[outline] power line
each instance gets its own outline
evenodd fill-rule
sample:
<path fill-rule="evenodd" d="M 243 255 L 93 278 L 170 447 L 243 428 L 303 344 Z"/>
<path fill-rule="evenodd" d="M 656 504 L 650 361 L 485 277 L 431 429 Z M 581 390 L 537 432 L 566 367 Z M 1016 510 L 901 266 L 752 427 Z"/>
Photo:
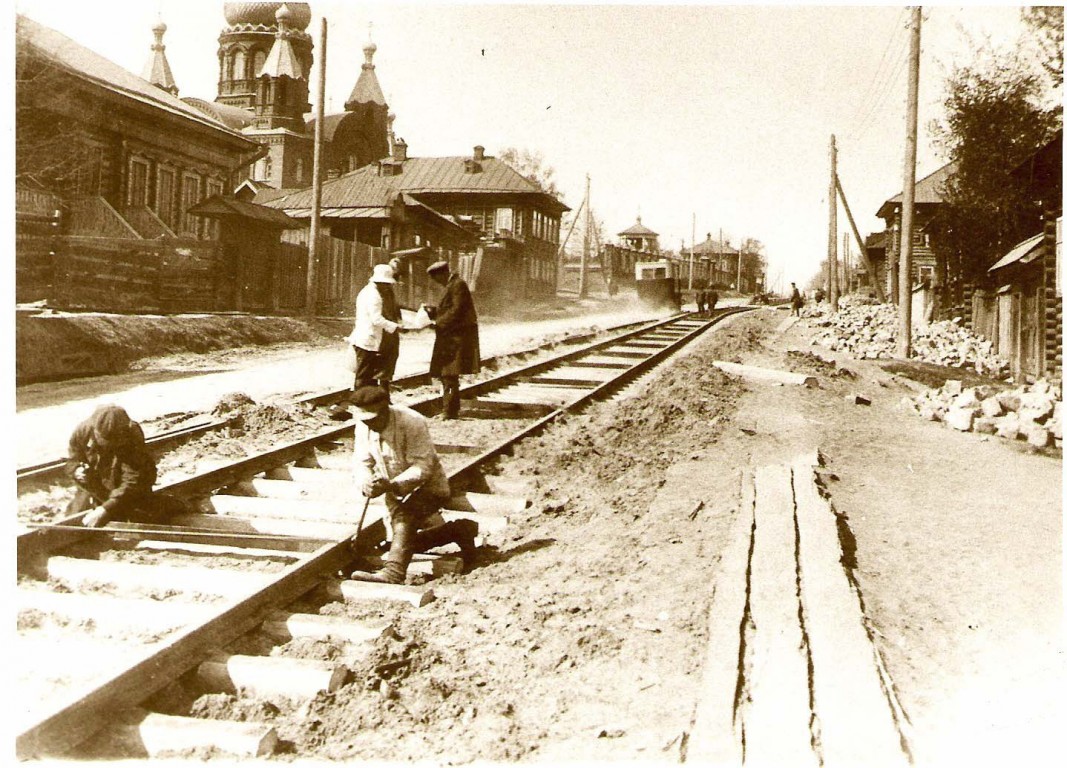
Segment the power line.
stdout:
<path fill-rule="evenodd" d="M 903 44 L 902 32 L 904 28 L 901 22 L 905 9 L 901 8 L 892 26 L 894 30 L 888 38 L 880 59 L 878 66 L 864 95 L 857 107 L 851 122 L 857 124 L 857 118 L 863 115 L 865 120 L 865 110 L 879 93 L 877 86 L 880 80 L 888 71 L 883 72 L 883 67 L 887 62 L 887 55 L 895 43 L 898 48 Z"/>
<path fill-rule="evenodd" d="M 907 63 L 908 49 L 903 47 L 888 80 L 882 87 L 879 97 L 868 113 L 864 121 L 849 138 L 857 141 L 866 135 L 867 131 L 875 124 L 890 95 L 894 93 Z"/>

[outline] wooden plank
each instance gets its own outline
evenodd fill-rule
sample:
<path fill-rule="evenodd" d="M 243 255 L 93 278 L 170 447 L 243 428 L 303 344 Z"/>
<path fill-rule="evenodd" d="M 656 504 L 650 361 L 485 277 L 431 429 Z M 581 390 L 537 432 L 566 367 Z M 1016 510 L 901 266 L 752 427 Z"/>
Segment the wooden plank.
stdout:
<path fill-rule="evenodd" d="M 479 513 L 486 516 L 503 517 L 506 526 L 506 516 L 520 513 L 527 508 L 529 501 L 524 497 L 499 494 L 486 494 L 470 492 L 453 496 L 447 506 L 447 510 L 461 512 L 466 511 Z"/>
<path fill-rule="evenodd" d="M 197 672 L 198 680 L 210 690 L 228 692 L 247 691 L 259 697 L 284 697 L 290 699 L 308 699 L 322 692 L 334 692 L 343 685 L 347 676 L 347 671 L 344 665 L 316 660 L 276 656 L 225 655 L 200 663 Z"/>
<path fill-rule="evenodd" d="M 742 735 L 736 709 L 741 670 L 743 666 L 741 639 L 744 632 L 745 609 L 748 595 L 748 570 L 754 518 L 755 495 L 752 474 L 746 470 L 742 475 L 740 507 L 718 567 L 709 615 L 707 648 L 700 694 L 686 756 L 688 762 L 703 765 L 741 765 L 743 761 Z"/>
<path fill-rule="evenodd" d="M 278 736 L 274 727 L 263 723 L 230 721 L 174 716 L 155 713 L 142 713 L 137 723 L 119 725 L 109 733 L 123 752 L 155 758 L 166 753 L 213 748 L 238 757 L 264 757 L 273 754 L 277 746 Z"/>
<path fill-rule="evenodd" d="M 761 381 L 791 385 L 797 385 L 812 388 L 818 388 L 818 380 L 813 376 L 774 369 L 770 369 L 716 360 L 712 364 L 724 372 L 741 377 L 748 380 Z"/>
<path fill-rule="evenodd" d="M 277 611 L 262 625 L 262 631 L 272 637 L 285 641 L 297 638 L 306 638 L 335 641 L 356 644 L 368 643 L 380 637 L 383 632 L 391 626 L 390 622 L 384 620 L 372 621 L 360 621 L 345 617 Z"/>
<path fill-rule="evenodd" d="M 432 588 L 425 586 L 394 585 L 350 580 L 339 581 L 331 580 L 326 583 L 326 592 L 331 599 L 349 602 L 356 602 L 370 600 L 389 600 L 409 603 L 416 607 L 421 607 L 433 601 L 435 597 Z"/>
<path fill-rule="evenodd" d="M 480 532 L 483 533 L 502 530 L 508 526 L 508 517 L 499 515 L 490 515 L 467 511 L 462 511 L 442 510 L 441 515 L 446 521 L 450 521 L 460 519 L 466 519 L 473 520 L 478 523 Z"/>
<path fill-rule="evenodd" d="M 357 522 L 361 506 L 354 500 L 347 503 L 338 503 L 314 499 L 278 499 L 250 496 L 239 496 L 224 494 L 217 494 L 201 501 L 199 506 L 202 513 L 212 513 L 220 515 L 234 515 L 240 517 L 252 517 L 296 519 L 339 523 Z M 372 502 L 372 509 L 376 507 Z"/>
<path fill-rule="evenodd" d="M 346 479 L 340 482 L 320 482 L 308 483 L 258 477 L 232 485 L 228 488 L 241 495 L 265 498 L 292 500 L 314 500 L 327 501 L 343 508 L 355 505 L 361 507 L 363 501 L 350 474 Z"/>
<path fill-rule="evenodd" d="M 47 576 L 69 585 L 110 584 L 120 589 L 134 591 L 149 589 L 164 591 L 175 590 L 236 598 L 246 597 L 263 588 L 272 579 L 270 574 L 194 566 L 149 565 L 138 563 L 110 562 L 58 556 L 52 556 L 47 561 Z"/>
<path fill-rule="evenodd" d="M 747 700 L 741 710 L 745 737 L 745 762 L 762 766 L 791 765 L 819 765 L 811 744 L 808 678 L 808 659 L 799 617 L 794 509 L 790 470 L 786 465 L 757 467 L 755 475 L 755 527 L 751 563 L 751 584 L 749 600 L 751 624 L 746 637 L 746 657 L 745 675 Z"/>
<path fill-rule="evenodd" d="M 161 541 L 150 539 L 144 539 L 135 544 L 135 549 L 143 550 L 231 556 L 250 559 L 294 560 L 299 559 L 300 554 L 288 550 L 270 549 L 247 546 L 231 545 L 182 541 Z M 316 547 L 312 546 L 308 551 L 313 551 Z"/>
<path fill-rule="evenodd" d="M 285 466 L 272 469 L 265 473 L 265 478 L 277 480 L 287 480 L 302 483 L 312 483 L 351 484 L 353 480 L 353 465 L 349 460 L 347 469 L 329 469 L 312 467 Z"/>
<path fill-rule="evenodd" d="M 149 630 L 164 630 L 207 619 L 216 611 L 211 605 L 173 600 L 137 599 L 98 594 L 78 594 L 19 588 L 16 593 L 16 607 L 18 611 L 37 611 L 76 620 L 92 619 L 94 623 L 100 626 L 140 627 Z"/>
<path fill-rule="evenodd" d="M 255 532 L 226 532 L 222 530 L 189 530 L 178 525 L 144 524 L 117 522 L 93 531 L 103 531 L 113 535 L 116 541 L 135 539 L 142 541 L 152 540 L 158 543 L 172 543 L 174 548 L 180 548 L 184 545 L 197 545 L 221 547 L 246 553 L 252 550 L 269 550 L 279 553 L 310 553 L 328 541 L 334 540 L 335 536 L 323 536 L 311 538 Z M 193 515 L 181 515 L 182 519 L 196 519 L 205 516 Z M 225 519 L 212 514 L 211 518 Z M 176 523 L 178 519 L 172 518 L 171 522 Z"/>
<path fill-rule="evenodd" d="M 48 716 L 29 728 L 21 729 L 16 739 L 16 754 L 23 759 L 36 756 L 63 754 L 114 718 L 116 711 L 137 704 L 198 663 L 210 649 L 223 646 L 261 623 L 274 606 L 295 600 L 314 586 L 327 574 L 334 572 L 350 560 L 351 551 L 346 541 L 324 546 L 311 557 L 288 568 L 267 586 L 249 598 L 235 601 L 209 621 L 183 630 L 158 649 L 154 649 L 119 675 L 86 695 L 76 692 Z"/>
<path fill-rule="evenodd" d="M 901 749 L 901 735 L 895 726 L 892 708 L 884 693 L 873 647 L 866 631 L 859 599 L 841 564 L 842 555 L 835 516 L 830 504 L 818 491 L 812 467 L 818 463 L 814 455 L 793 463 L 799 535 L 801 594 L 805 625 L 814 669 L 813 684 L 814 705 L 820 726 L 820 741 L 825 765 L 832 766 L 867 764 L 907 766 L 909 762 Z"/>

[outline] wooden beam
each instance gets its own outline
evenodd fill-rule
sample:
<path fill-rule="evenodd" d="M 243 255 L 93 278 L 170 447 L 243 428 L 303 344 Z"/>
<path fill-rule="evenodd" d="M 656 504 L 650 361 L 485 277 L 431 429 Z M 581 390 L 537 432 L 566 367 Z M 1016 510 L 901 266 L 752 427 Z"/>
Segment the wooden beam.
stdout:
<path fill-rule="evenodd" d="M 207 748 L 213 748 L 238 757 L 264 757 L 273 754 L 277 746 L 278 736 L 274 727 L 264 723 L 244 722 L 184 717 L 142 712 L 138 722 L 118 725 L 109 733 L 123 752 L 155 758 L 165 754 Z"/>
<path fill-rule="evenodd" d="M 416 607 L 421 607 L 436 599 L 433 590 L 425 586 L 413 586 L 384 584 L 351 580 L 339 581 L 331 580 L 326 583 L 326 591 L 330 599 L 351 602 L 356 602 L 368 600 L 386 600 L 407 602 Z"/>
<path fill-rule="evenodd" d="M 818 381 L 816 377 L 797 373 L 715 360 L 712 364 L 724 372 L 751 380 L 802 386 L 809 388 L 818 388 Z"/>
<path fill-rule="evenodd" d="M 124 598 L 99 594 L 82 594 L 54 592 L 21 587 L 17 589 L 15 602 L 17 611 L 37 611 L 77 620 L 92 619 L 95 624 L 102 626 L 139 627 L 149 630 L 166 630 L 196 621 L 203 621 L 213 615 L 216 609 L 208 604 L 169 600 Z"/>
<path fill-rule="evenodd" d="M 343 642 L 353 644 L 367 643 L 376 639 L 390 626 L 390 622 L 384 620 L 374 621 L 361 621 L 339 616 L 327 616 L 315 614 L 292 613 L 276 610 L 262 626 L 262 631 L 272 637 L 286 641 L 298 638 L 305 638 Z"/>
<path fill-rule="evenodd" d="M 227 655 L 211 659 L 200 664 L 197 670 L 197 678 L 210 690 L 227 692 L 248 691 L 257 696 L 266 697 L 278 696 L 293 699 L 308 699 L 322 692 L 334 692 L 343 685 L 347 676 L 347 670 L 343 665 L 310 659 L 270 656 Z"/>
<path fill-rule="evenodd" d="M 880 765 L 908 766 L 909 761 L 901 749 L 902 737 L 894 723 L 894 712 L 884 692 L 872 644 L 866 630 L 859 599 L 841 564 L 842 553 L 835 515 L 827 499 L 823 498 L 816 487 L 813 469 L 818 463 L 817 453 L 794 461 L 792 468 L 799 539 L 800 592 L 814 673 L 812 680 L 814 706 L 820 723 L 820 740 L 824 762 L 828 765 L 858 765 L 876 755 Z"/>
<path fill-rule="evenodd" d="M 174 517 L 170 520 L 176 525 L 211 531 L 247 534 L 259 534 L 290 538 L 313 541 L 340 541 L 355 534 L 356 523 L 320 522 L 249 516 L 242 517 L 213 514 L 191 514 Z"/>
<path fill-rule="evenodd" d="M 134 591 L 148 589 L 165 591 L 177 589 L 182 591 L 230 597 L 246 597 L 263 588 L 271 580 L 272 574 L 195 566 L 150 565 L 140 563 L 112 562 L 55 556 L 49 558 L 47 564 L 48 577 L 70 585 L 95 584 L 111 584 L 121 589 Z"/>
<path fill-rule="evenodd" d="M 686 757 L 687 762 L 705 765 L 741 765 L 743 761 L 742 735 L 735 708 L 743 663 L 741 639 L 745 630 L 744 623 L 748 591 L 748 569 L 753 527 L 755 498 L 753 480 L 749 471 L 743 471 L 740 506 L 716 573 L 708 622 L 708 635 L 701 689 Z"/>
<path fill-rule="evenodd" d="M 112 719 L 116 710 L 137 704 L 198 663 L 210 649 L 223 646 L 261 623 L 274 606 L 295 600 L 314 586 L 325 576 L 347 564 L 351 557 L 351 551 L 347 541 L 324 546 L 311 557 L 288 568 L 265 587 L 249 598 L 237 601 L 208 621 L 188 628 L 113 679 L 83 696 L 78 694 L 33 726 L 21 731 L 16 738 L 16 754 L 23 759 L 35 756 L 63 754 Z"/>

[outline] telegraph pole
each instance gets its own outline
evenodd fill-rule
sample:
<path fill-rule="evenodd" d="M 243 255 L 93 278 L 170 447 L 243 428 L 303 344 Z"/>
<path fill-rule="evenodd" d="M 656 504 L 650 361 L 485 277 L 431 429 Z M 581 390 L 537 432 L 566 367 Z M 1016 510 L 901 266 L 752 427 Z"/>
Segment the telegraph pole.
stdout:
<path fill-rule="evenodd" d="M 578 298 L 585 298 L 587 293 L 586 280 L 586 274 L 588 255 L 590 244 L 591 223 L 590 186 L 590 178 L 587 173 L 586 196 L 585 195 L 586 210 L 586 223 L 581 256 L 579 277 L 578 294 Z"/>
<path fill-rule="evenodd" d="M 317 88 L 316 119 L 314 133 L 313 156 L 313 190 L 308 257 L 305 311 L 308 316 L 314 316 L 316 311 L 318 280 L 318 242 L 320 230 L 320 220 L 322 189 L 322 152 L 325 92 L 327 21 L 324 16 L 321 20 L 320 39 L 319 43 L 320 55 Z"/>
<path fill-rule="evenodd" d="M 911 8 L 908 92 L 904 170 L 900 265 L 898 273 L 898 289 L 899 297 L 898 310 L 899 330 L 897 356 L 906 359 L 911 355 L 911 273 L 917 140 L 917 118 L 921 20 L 922 10 L 920 6 Z"/>
<path fill-rule="evenodd" d="M 831 311 L 836 312 L 838 308 L 837 259 L 837 224 L 836 171 L 837 153 L 835 136 L 831 133 L 830 142 L 830 180 L 828 197 L 829 211 L 828 257 L 827 262 L 829 290 L 829 298 L 831 306 Z"/>

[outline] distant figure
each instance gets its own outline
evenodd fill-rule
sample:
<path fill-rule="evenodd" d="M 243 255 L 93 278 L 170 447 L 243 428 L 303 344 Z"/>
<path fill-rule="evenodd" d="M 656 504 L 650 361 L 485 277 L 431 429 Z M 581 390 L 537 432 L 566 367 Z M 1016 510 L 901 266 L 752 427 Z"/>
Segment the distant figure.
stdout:
<path fill-rule="evenodd" d="M 803 299 L 795 283 L 791 283 L 792 292 L 790 301 L 792 309 L 791 315 L 799 317 L 800 310 L 803 305 Z"/>
<path fill-rule="evenodd" d="M 698 289 L 695 293 L 695 300 L 696 310 L 698 314 L 703 315 L 704 311 L 705 294 L 703 289 Z"/>
<path fill-rule="evenodd" d="M 123 408 L 112 404 L 97 406 L 91 416 L 76 426 L 70 437 L 67 469 L 78 490 L 66 509 L 68 514 L 86 512 L 81 523 L 87 527 L 100 527 L 113 520 L 131 520 L 147 522 L 181 511 L 185 505 L 176 498 L 151 493 L 157 474 L 156 462 L 146 447 L 143 431 L 139 424 L 131 419 Z"/>
<path fill-rule="evenodd" d="M 816 302 L 820 302 L 824 301 L 826 294 L 822 288 L 816 289 L 814 297 Z"/>
<path fill-rule="evenodd" d="M 450 272 L 447 261 L 437 261 L 426 270 L 430 278 L 446 289 L 436 309 L 427 306 L 427 311 L 434 323 L 436 336 L 430 363 L 430 376 L 441 379 L 442 391 L 443 419 L 453 419 L 458 416 L 460 406 L 459 389 L 459 376 L 480 372 L 480 353 L 477 315 L 469 287 L 458 275 Z"/>
<path fill-rule="evenodd" d="M 476 552 L 475 537 L 478 532 L 478 523 L 464 519 L 445 522 L 439 511 L 450 499 L 449 482 L 434 448 L 425 416 L 405 407 L 390 405 L 387 393 L 379 387 L 368 386 L 357 390 L 352 399 L 357 421 L 354 436 L 354 466 L 357 484 L 365 498 L 370 499 L 384 495 L 392 532 L 390 546 L 382 568 L 375 572 L 355 571 L 350 577 L 357 580 L 397 584 L 403 584 L 413 553 L 455 542 L 459 545 L 465 568 L 469 568 Z"/>
<path fill-rule="evenodd" d="M 394 373 L 399 351 L 400 313 L 393 290 L 395 282 L 392 267 L 388 264 L 374 265 L 368 284 L 357 294 L 355 326 L 347 340 L 355 348 L 356 362 L 353 389 L 378 384 L 387 390 Z"/>
<path fill-rule="evenodd" d="M 709 313 L 714 310 L 719 297 L 716 291 L 712 289 L 709 289 L 706 295 L 706 302 L 707 310 Z"/>

